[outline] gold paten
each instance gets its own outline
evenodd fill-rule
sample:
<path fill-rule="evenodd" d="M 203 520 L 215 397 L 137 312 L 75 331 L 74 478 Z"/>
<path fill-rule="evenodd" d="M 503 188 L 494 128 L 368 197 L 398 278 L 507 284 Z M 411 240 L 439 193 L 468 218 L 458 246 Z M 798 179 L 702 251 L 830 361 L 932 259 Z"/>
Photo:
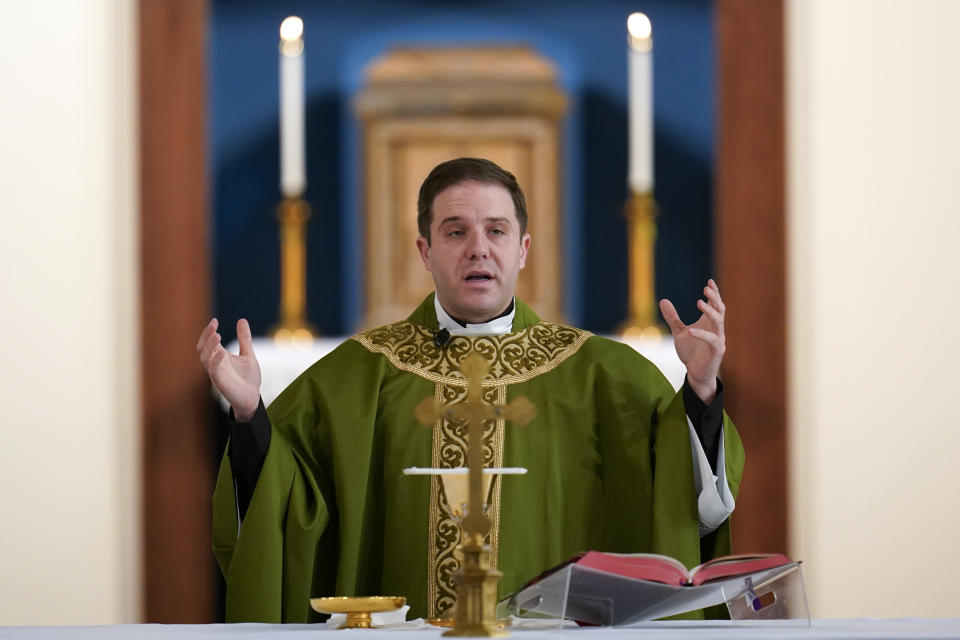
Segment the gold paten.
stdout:
<path fill-rule="evenodd" d="M 353 628 L 371 628 L 371 614 L 377 612 L 387 612 L 396 610 L 404 606 L 406 602 L 405 597 L 381 596 L 372 596 L 368 597 L 322 597 L 310 599 L 311 607 L 318 612 L 328 614 L 346 614 L 346 621 L 338 629 Z"/>
<path fill-rule="evenodd" d="M 658 338 L 666 332 L 657 321 L 657 307 L 654 289 L 654 246 L 657 233 L 656 219 L 656 207 L 652 192 L 648 191 L 641 193 L 632 193 L 625 207 L 625 212 L 628 222 L 629 254 L 629 292 L 628 317 L 618 330 L 625 338 Z"/>
<path fill-rule="evenodd" d="M 482 441 L 485 420 L 498 419 L 510 420 L 517 424 L 525 424 L 534 417 L 535 409 L 528 399 L 520 398 L 505 407 L 483 403 L 483 381 L 490 368 L 490 363 L 475 351 L 463 359 L 460 368 L 467 381 L 467 399 L 465 403 L 447 407 L 439 406 L 430 396 L 415 407 L 415 417 L 428 426 L 442 418 L 456 418 L 467 422 L 467 443 L 469 478 L 467 512 L 461 523 L 463 537 L 461 566 L 454 576 L 457 589 L 456 614 L 453 628 L 442 635 L 447 636 L 488 637 L 504 637 L 510 635 L 498 626 L 496 618 L 497 581 L 503 574 L 490 566 L 490 547 L 484 542 L 491 526 L 490 520 L 484 513 Z"/>
<path fill-rule="evenodd" d="M 280 223 L 281 261 L 281 285 L 280 322 L 270 330 L 269 334 L 277 343 L 298 345 L 310 343 L 320 333 L 306 321 L 306 223 L 310 216 L 310 207 L 303 199 L 296 197 L 284 199 L 278 208 L 278 216 Z"/>

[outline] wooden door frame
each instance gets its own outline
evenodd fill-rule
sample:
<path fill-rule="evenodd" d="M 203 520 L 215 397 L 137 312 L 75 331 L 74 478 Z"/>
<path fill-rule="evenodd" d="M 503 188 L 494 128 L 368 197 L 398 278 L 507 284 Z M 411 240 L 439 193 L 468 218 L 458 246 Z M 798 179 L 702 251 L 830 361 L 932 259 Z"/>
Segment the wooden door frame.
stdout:
<path fill-rule="evenodd" d="M 715 247 L 718 282 L 729 313 L 726 319 L 727 350 L 722 375 L 726 390 L 726 406 L 744 441 L 748 461 L 733 521 L 735 550 L 788 552 L 787 523 L 787 417 L 786 258 L 784 9 L 782 0 L 716 0 L 718 149 L 715 173 L 716 193 Z"/>
<path fill-rule="evenodd" d="M 144 622 L 197 623 L 213 621 L 215 584 L 212 564 L 210 501 L 212 478 L 210 467 L 209 385 L 193 347 L 208 316 L 212 296 L 208 242 L 209 211 L 207 196 L 206 128 L 207 4 L 205 0 L 139 0 L 140 59 L 139 64 L 140 110 L 141 265 L 142 393 L 143 530 Z"/>

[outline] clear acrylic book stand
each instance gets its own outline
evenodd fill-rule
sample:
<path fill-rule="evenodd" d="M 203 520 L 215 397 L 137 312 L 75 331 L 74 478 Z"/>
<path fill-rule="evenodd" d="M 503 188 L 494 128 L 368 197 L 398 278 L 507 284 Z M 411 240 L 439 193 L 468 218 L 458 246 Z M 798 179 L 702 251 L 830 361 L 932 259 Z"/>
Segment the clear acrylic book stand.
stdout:
<path fill-rule="evenodd" d="M 800 562 L 793 562 L 787 565 L 723 579 L 697 586 L 676 586 L 621 576 L 587 567 L 570 564 L 525 587 L 502 602 L 499 611 L 501 616 L 512 615 L 522 618 L 556 618 L 560 627 L 566 619 L 594 625 L 617 626 L 657 619 L 725 603 L 734 624 L 750 624 L 757 621 L 777 621 L 786 626 L 810 626 L 810 620 Z"/>

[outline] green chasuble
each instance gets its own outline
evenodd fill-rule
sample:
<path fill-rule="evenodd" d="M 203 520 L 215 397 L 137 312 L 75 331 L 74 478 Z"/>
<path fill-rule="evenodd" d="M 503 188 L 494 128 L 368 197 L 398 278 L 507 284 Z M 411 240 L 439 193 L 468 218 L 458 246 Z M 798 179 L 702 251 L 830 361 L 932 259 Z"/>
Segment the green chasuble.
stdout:
<path fill-rule="evenodd" d="M 540 319 L 518 300 L 512 332 L 503 336 L 453 337 L 441 350 L 432 340 L 438 327 L 432 293 L 406 321 L 366 331 L 349 339 L 298 377 L 268 408 L 273 431 L 259 480 L 240 527 L 229 458 L 223 457 L 213 501 L 213 548 L 227 584 L 226 621 L 300 622 L 317 620 L 308 599 L 325 595 L 405 595 L 413 618 L 441 616 L 456 599 L 452 575 L 457 568 L 458 527 L 447 516 L 437 478 L 402 475 L 403 468 L 465 466 L 464 424 L 440 420 L 431 430 L 414 419 L 414 407 L 428 395 L 447 404 L 465 401 L 466 386 L 457 364 L 473 350 L 493 362 L 483 389 L 487 402 L 505 403 L 523 395 L 536 406 L 536 417 L 523 427 L 491 421 L 486 425 L 484 459 L 487 466 L 526 466 L 528 475 L 503 476 L 495 484 L 490 507 L 492 560 L 505 576 L 499 581 L 500 597 L 517 590 L 526 580 L 582 551 L 653 552 L 674 556 L 690 567 L 702 562 L 690 438 L 682 398 L 654 365 L 627 345 Z M 738 493 L 744 456 L 734 424 L 724 415 L 725 464 L 730 491 Z M 717 531 L 714 555 L 730 553 L 729 520 Z"/>

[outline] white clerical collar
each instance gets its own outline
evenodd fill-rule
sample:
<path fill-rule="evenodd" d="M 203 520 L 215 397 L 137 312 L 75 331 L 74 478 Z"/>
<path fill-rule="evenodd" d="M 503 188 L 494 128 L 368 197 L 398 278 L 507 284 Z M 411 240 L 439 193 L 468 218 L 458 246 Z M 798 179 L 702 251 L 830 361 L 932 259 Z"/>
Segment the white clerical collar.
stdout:
<path fill-rule="evenodd" d="M 446 329 L 453 335 L 464 335 L 468 336 L 483 335 L 501 335 L 511 332 L 516 308 L 515 300 L 510 313 L 496 318 L 488 322 L 475 324 L 468 324 L 464 327 L 451 317 L 443 308 L 435 295 L 434 302 L 439 328 Z"/>

